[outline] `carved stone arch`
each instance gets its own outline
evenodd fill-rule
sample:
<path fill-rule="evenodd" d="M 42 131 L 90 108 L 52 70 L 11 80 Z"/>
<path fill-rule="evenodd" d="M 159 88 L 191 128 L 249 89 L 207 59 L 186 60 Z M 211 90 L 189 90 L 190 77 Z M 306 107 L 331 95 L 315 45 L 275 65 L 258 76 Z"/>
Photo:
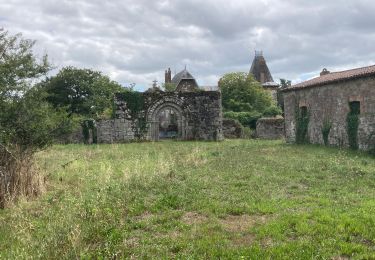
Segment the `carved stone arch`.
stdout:
<path fill-rule="evenodd" d="M 181 105 L 171 101 L 159 100 L 148 109 L 147 116 L 147 121 L 149 125 L 148 130 L 148 135 L 150 140 L 157 141 L 159 140 L 159 114 L 166 109 L 170 109 L 174 111 L 177 117 L 178 133 L 178 139 L 182 140 L 186 139 L 186 127 L 187 123 L 186 120 L 187 116 L 186 111 L 182 109 Z"/>

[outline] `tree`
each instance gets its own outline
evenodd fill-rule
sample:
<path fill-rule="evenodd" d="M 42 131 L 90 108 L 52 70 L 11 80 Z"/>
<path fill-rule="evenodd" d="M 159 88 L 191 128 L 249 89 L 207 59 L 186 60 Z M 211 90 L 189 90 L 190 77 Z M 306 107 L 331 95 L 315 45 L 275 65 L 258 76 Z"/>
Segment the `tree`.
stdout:
<path fill-rule="evenodd" d="M 291 81 L 289 80 L 284 79 L 280 79 L 280 89 L 277 93 L 277 97 L 278 105 L 282 110 L 284 113 L 284 100 L 282 92 L 279 91 L 282 90 L 286 88 L 291 86 Z"/>
<path fill-rule="evenodd" d="M 32 51 L 34 41 L 23 39 L 21 34 L 11 35 L 6 31 L 2 30 L 0 33 L 0 107 L 1 111 L 0 116 L 0 208 L 5 206 L 5 202 L 20 195 L 31 195 L 37 193 L 40 182 L 37 172 L 33 171 L 33 154 L 37 151 L 46 147 L 51 144 L 54 136 L 60 129 L 65 119 L 65 114 L 56 111 L 47 103 L 43 99 L 43 93 L 33 88 L 33 83 L 39 80 L 49 71 L 51 67 L 47 60 L 47 55 L 38 61 Z"/>
<path fill-rule="evenodd" d="M 253 78 L 252 76 L 242 72 L 237 72 L 235 73 L 229 73 L 224 75 L 219 82 L 219 87 L 222 93 L 222 101 L 224 112 L 224 116 L 239 120 L 244 125 L 255 129 L 256 121 L 257 119 L 263 116 L 274 116 L 281 113 L 280 109 L 277 107 L 268 91 L 264 90 L 260 83 Z"/>
<path fill-rule="evenodd" d="M 163 85 L 163 89 L 168 92 L 172 92 L 176 90 L 176 84 L 172 83 L 164 83 Z"/>
<path fill-rule="evenodd" d="M 81 69 L 73 67 L 65 67 L 55 76 L 49 78 L 41 84 L 41 88 L 45 90 L 48 94 L 47 101 L 52 104 L 56 108 L 65 108 L 70 115 L 74 114 L 96 119 L 102 115 L 107 110 L 113 108 L 113 97 L 114 93 L 123 91 L 125 89 L 116 82 L 111 80 L 100 72 L 87 69 Z"/>

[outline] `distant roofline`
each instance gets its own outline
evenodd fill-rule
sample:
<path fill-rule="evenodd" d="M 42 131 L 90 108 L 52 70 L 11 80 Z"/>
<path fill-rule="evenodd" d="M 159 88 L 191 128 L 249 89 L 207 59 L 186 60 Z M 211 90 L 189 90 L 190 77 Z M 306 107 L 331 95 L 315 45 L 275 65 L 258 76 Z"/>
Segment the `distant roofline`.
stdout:
<path fill-rule="evenodd" d="M 353 80 L 361 78 L 367 78 L 365 77 L 375 76 L 375 65 L 371 65 L 373 66 L 368 66 L 357 68 L 340 71 L 335 72 L 331 72 L 327 74 L 313 78 L 297 84 L 291 86 L 282 90 L 284 92 L 299 90 L 316 87 L 324 86 L 330 84 L 334 84 L 345 81 Z"/>

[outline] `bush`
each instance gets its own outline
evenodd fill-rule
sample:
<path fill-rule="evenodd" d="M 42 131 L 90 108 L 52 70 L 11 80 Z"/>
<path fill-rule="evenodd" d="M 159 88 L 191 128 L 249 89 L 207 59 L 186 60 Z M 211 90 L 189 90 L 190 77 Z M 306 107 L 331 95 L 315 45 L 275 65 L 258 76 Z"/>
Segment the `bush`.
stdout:
<path fill-rule="evenodd" d="M 40 177 L 37 172 L 33 169 L 33 157 L 34 153 L 52 144 L 54 138 L 64 130 L 63 126 L 67 120 L 67 114 L 58 110 L 53 109 L 50 104 L 44 101 L 45 93 L 33 87 L 30 83 L 44 76 L 49 71 L 50 67 L 45 56 L 41 62 L 37 62 L 31 50 L 34 43 L 33 41 L 21 39 L 21 35 L 9 36 L 7 32 L 2 32 L 0 35 L 0 49 L 3 53 L 0 57 L 0 165 L 0 207 L 4 207 L 7 201 L 11 201 L 22 195 L 30 196 L 39 192 L 40 188 Z"/>
<path fill-rule="evenodd" d="M 262 117 L 262 114 L 257 112 L 235 112 L 231 111 L 229 112 L 224 112 L 224 118 L 228 118 L 238 120 L 243 126 L 248 127 L 254 129 L 256 128 L 256 123 L 258 119 Z"/>

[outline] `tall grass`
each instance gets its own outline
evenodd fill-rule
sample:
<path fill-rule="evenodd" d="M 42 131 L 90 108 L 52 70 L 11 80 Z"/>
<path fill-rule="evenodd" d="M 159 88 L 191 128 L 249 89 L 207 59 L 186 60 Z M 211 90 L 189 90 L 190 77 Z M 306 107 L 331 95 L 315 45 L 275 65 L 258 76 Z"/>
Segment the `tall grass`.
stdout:
<path fill-rule="evenodd" d="M 21 201 L 10 208 L 0 211 L 0 259 L 28 259 L 33 258 L 56 259 L 92 258 L 147 259 L 316 259 L 373 259 L 375 250 L 375 160 L 364 154 L 325 147 L 286 145 L 280 141 L 233 140 L 218 143 L 204 142 L 170 142 L 91 146 L 75 145 L 57 146 L 37 154 L 37 165 L 46 176 L 46 192 L 31 202 Z"/>
<path fill-rule="evenodd" d="M 28 197 L 36 195 L 42 191 L 42 180 L 41 176 L 37 170 L 35 170 L 33 153 L 21 150 L 19 147 L 13 147 L 12 151 L 2 146 L 0 148 L 0 208 L 5 208 L 6 205 L 12 203 L 20 197 Z"/>

